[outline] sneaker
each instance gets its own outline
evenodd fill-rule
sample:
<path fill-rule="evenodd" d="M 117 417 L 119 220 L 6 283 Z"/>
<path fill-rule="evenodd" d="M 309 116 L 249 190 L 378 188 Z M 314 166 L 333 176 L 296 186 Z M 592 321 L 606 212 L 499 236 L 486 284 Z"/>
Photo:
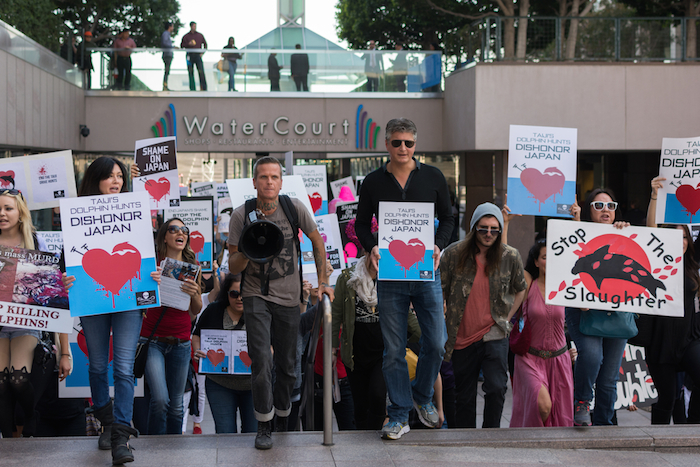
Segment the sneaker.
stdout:
<path fill-rule="evenodd" d="M 202 430 L 200 426 L 194 426 L 193 429 L 193 434 L 197 435 L 198 434 L 202 434 Z"/>
<path fill-rule="evenodd" d="M 264 422 L 258 421 L 258 427 L 257 434 L 255 440 L 255 448 L 263 450 L 271 449 L 273 445 L 271 435 L 271 421 Z"/>
<path fill-rule="evenodd" d="M 591 419 L 589 403 L 588 401 L 578 401 L 575 403 L 574 414 L 574 426 L 591 426 Z"/>
<path fill-rule="evenodd" d="M 439 423 L 439 416 L 435 407 L 433 403 L 429 402 L 423 405 L 418 405 L 414 400 L 413 404 L 418 414 L 420 421 L 426 426 L 430 428 L 437 428 Z"/>
<path fill-rule="evenodd" d="M 410 426 L 409 428 L 408 422 L 389 422 L 383 427 L 381 431 L 383 439 L 397 440 L 410 431 Z"/>

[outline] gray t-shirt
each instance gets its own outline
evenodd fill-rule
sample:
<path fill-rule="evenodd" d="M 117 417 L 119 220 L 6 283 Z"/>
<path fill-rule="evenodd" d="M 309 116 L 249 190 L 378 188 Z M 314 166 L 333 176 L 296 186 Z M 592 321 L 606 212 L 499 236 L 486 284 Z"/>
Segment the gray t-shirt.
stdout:
<path fill-rule="evenodd" d="M 250 261 L 245 271 L 245 276 L 242 293 L 242 297 L 259 297 L 282 306 L 291 307 L 300 305 L 300 283 L 298 267 L 298 256 L 295 242 L 291 226 L 281 206 L 280 206 L 266 219 L 278 225 L 284 234 L 284 245 L 280 254 L 266 268 L 271 267 L 270 278 L 269 295 L 263 296 L 260 292 L 261 288 L 259 276 L 260 272 L 260 265 Z M 233 211 L 230 222 L 228 244 L 237 246 L 244 226 L 245 203 Z M 317 230 L 316 224 L 310 213 L 298 199 L 291 198 L 298 214 L 300 228 L 307 235 Z"/>

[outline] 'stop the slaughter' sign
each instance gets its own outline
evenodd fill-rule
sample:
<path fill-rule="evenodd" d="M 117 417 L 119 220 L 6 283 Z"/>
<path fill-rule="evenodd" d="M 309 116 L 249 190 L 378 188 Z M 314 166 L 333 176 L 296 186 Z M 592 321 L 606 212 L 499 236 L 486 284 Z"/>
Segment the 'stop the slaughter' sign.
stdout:
<path fill-rule="evenodd" d="M 435 227 L 434 222 L 434 203 L 380 202 L 378 220 L 379 225 L 378 236 L 378 243 L 380 255 L 378 276 L 378 280 L 387 280 L 434 281 L 434 265 L 432 257 L 434 250 Z"/>
<path fill-rule="evenodd" d="M 683 232 L 676 229 L 655 229 L 643 227 L 630 227 L 619 229 L 607 224 L 567 221 L 550 219 L 547 224 L 547 250 L 546 303 L 570 307 L 629 312 L 654 315 L 678 317 L 683 316 Z"/>
<path fill-rule="evenodd" d="M 694 138 L 663 138 L 660 162 L 659 175 L 666 178 L 662 188 L 658 191 L 656 217 L 656 224 L 700 224 L 700 173 L 700 137 Z"/>
<path fill-rule="evenodd" d="M 518 214 L 563 217 L 570 217 L 569 209 L 575 200 L 577 149 L 577 129 L 571 128 L 545 127 L 511 125 L 508 158 L 508 205 L 513 213 Z"/>
<path fill-rule="evenodd" d="M 135 162 L 139 169 L 141 176 L 134 180 L 134 191 L 145 191 L 149 194 L 151 209 L 160 209 L 179 206 L 180 200 L 179 182 L 177 166 L 176 147 L 176 137 L 169 137 L 153 138 L 135 141 Z"/>
<path fill-rule="evenodd" d="M 69 292 L 72 316 L 85 316 L 160 306 L 158 284 L 149 276 L 156 268 L 155 252 L 152 233 L 148 195 L 144 192 L 73 198 L 61 201 L 61 221 L 63 229 L 66 274 L 77 278 Z"/>

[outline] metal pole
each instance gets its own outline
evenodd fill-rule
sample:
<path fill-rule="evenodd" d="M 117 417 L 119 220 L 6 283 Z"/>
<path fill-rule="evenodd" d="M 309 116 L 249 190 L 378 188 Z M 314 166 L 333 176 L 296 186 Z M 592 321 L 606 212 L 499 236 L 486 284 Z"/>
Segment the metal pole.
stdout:
<path fill-rule="evenodd" d="M 332 347 L 332 320 L 330 298 L 324 294 L 321 305 L 323 332 L 324 337 L 323 342 L 323 423 L 323 445 L 328 446 L 333 445 L 332 421 L 333 399 L 333 393 L 332 382 L 333 378 L 332 359 L 331 351 Z"/>

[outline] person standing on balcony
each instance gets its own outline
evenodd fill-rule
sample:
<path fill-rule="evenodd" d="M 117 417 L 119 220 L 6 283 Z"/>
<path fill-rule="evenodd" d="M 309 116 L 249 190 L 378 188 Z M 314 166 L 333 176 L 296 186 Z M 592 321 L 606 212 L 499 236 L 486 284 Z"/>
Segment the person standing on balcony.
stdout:
<path fill-rule="evenodd" d="M 405 81 L 407 77 L 408 71 L 407 56 L 401 44 L 396 44 L 395 49 L 397 54 L 396 58 L 392 61 L 393 69 L 393 73 L 396 85 L 396 92 L 406 92 L 406 85 Z"/>
<path fill-rule="evenodd" d="M 84 89 L 91 89 L 91 71 L 93 70 L 93 66 L 91 56 L 92 50 L 92 40 L 93 34 L 89 31 L 84 32 L 84 39 L 81 45 L 80 57 L 77 64 L 84 74 Z"/>
<path fill-rule="evenodd" d="M 168 85 L 168 78 L 169 76 L 171 63 L 173 59 L 173 44 L 171 35 L 174 29 L 174 26 L 172 22 L 165 22 L 165 29 L 161 36 L 161 48 L 163 51 L 162 59 L 165 65 L 163 83 L 163 90 L 165 91 L 169 90 Z"/>
<path fill-rule="evenodd" d="M 237 67 L 237 60 L 242 58 L 242 54 L 237 53 L 232 51 L 227 53 L 222 53 L 222 57 L 228 61 L 229 84 L 228 89 L 230 91 L 237 91 L 235 88 L 235 75 Z M 237 50 L 237 47 L 235 45 L 235 41 L 233 37 L 229 37 L 228 44 L 223 49 L 233 49 Z"/>
<path fill-rule="evenodd" d="M 297 91 L 305 91 L 309 91 L 307 80 L 309 69 L 309 60 L 307 54 L 297 53 L 291 55 L 291 74 L 296 85 Z M 300 50 L 302 45 L 296 44 L 294 49 Z"/>
<path fill-rule="evenodd" d="M 129 37 L 130 31 L 127 27 L 119 35 L 113 44 L 116 54 L 116 62 L 118 74 L 115 86 L 116 90 L 130 90 L 131 72 L 132 62 L 130 57 L 132 52 L 131 49 L 136 48 L 134 40 Z"/>
<path fill-rule="evenodd" d="M 194 66 L 197 66 L 200 82 L 200 88 L 202 91 L 206 91 L 207 87 L 202 58 L 203 52 L 196 53 L 192 52 L 187 54 L 187 64 L 189 79 L 190 90 L 194 91 L 196 88 L 194 77 Z M 190 24 L 191 31 L 182 38 L 181 45 L 182 48 L 193 49 L 207 49 L 207 43 L 203 35 L 196 31 L 196 22 L 192 21 Z"/>
<path fill-rule="evenodd" d="M 268 58 L 268 77 L 270 81 L 271 91 L 280 91 L 280 84 L 279 86 L 280 78 L 280 71 L 283 67 L 278 64 L 276 57 L 276 53 L 271 53 Z"/>
<path fill-rule="evenodd" d="M 377 92 L 379 85 L 379 78 L 383 73 L 383 67 L 382 56 L 376 52 L 376 44 L 374 40 L 370 40 L 369 45 L 369 53 L 365 53 L 362 57 L 365 61 L 365 72 L 367 79 L 367 92 Z"/>

